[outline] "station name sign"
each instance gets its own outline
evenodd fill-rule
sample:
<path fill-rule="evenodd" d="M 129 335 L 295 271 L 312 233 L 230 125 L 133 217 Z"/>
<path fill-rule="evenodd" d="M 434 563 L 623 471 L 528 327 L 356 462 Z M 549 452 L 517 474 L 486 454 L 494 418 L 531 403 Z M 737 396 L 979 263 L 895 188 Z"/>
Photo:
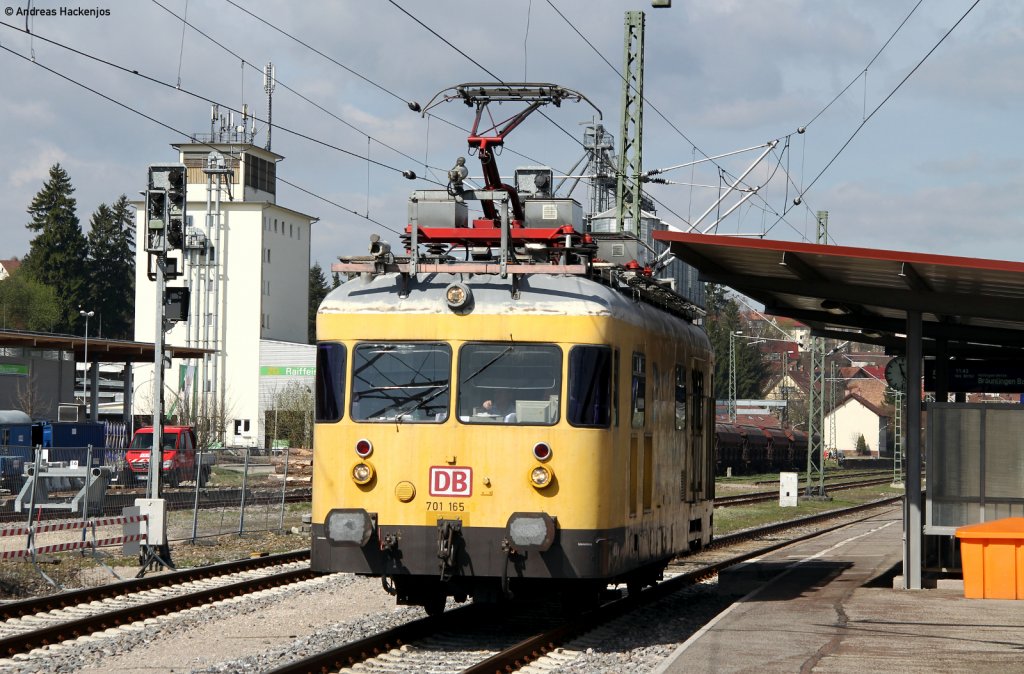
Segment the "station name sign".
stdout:
<path fill-rule="evenodd" d="M 956 392 L 1016 393 L 1024 391 L 1024 361 L 1014 360 L 990 360 L 986 361 L 951 361 L 949 365 L 948 384 L 948 392 Z M 935 361 L 927 360 L 924 365 L 925 390 L 934 391 L 936 387 Z"/>

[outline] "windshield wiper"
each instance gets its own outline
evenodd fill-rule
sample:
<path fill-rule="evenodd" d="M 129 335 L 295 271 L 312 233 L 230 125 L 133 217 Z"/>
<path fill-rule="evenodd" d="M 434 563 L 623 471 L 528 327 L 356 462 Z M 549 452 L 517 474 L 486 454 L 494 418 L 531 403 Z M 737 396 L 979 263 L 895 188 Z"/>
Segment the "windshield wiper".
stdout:
<path fill-rule="evenodd" d="M 482 373 L 514 349 L 514 345 L 510 345 L 467 377 L 460 382 L 464 384 Z"/>
<path fill-rule="evenodd" d="M 422 400 L 408 410 L 400 413 L 395 417 L 396 421 L 400 421 L 405 417 L 410 415 L 444 392 L 448 391 L 449 387 L 448 383 L 438 387 L 438 389 L 422 399 Z"/>

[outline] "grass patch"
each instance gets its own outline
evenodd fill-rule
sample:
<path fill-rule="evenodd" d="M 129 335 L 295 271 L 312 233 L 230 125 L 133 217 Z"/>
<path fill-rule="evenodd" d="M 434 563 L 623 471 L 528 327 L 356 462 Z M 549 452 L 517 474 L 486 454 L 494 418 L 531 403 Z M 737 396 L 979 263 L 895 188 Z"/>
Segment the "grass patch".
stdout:
<path fill-rule="evenodd" d="M 892 487 L 888 485 L 877 485 L 868 487 L 827 492 L 831 499 L 823 501 L 801 498 L 797 507 L 779 507 L 777 500 L 744 506 L 730 507 L 716 507 L 714 515 L 714 535 L 720 536 L 751 528 L 787 521 L 836 509 L 848 507 L 903 494 L 903 489 Z"/>

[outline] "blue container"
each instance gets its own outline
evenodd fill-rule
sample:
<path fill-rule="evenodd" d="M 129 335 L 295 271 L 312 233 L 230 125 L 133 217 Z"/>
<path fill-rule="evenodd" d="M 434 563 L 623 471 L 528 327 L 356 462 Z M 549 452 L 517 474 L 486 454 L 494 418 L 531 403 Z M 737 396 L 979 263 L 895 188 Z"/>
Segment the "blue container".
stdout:
<path fill-rule="evenodd" d="M 13 447 L 32 447 L 32 424 L 25 424 L 13 424 L 0 426 L 0 447 L 6 446 Z"/>
<path fill-rule="evenodd" d="M 99 422 L 56 422 L 49 425 L 52 430 L 52 447 L 81 448 L 91 445 L 95 448 L 102 448 L 105 443 L 104 425 Z"/>

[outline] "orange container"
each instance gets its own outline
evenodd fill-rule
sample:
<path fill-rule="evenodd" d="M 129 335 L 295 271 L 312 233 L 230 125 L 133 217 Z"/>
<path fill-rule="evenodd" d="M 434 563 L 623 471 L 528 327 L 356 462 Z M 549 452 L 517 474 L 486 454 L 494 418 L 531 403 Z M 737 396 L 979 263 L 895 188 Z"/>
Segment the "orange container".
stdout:
<path fill-rule="evenodd" d="M 1013 517 L 957 528 L 956 535 L 960 540 L 964 582 L 964 594 L 966 598 L 1011 599 L 1024 599 L 1024 518 Z"/>

